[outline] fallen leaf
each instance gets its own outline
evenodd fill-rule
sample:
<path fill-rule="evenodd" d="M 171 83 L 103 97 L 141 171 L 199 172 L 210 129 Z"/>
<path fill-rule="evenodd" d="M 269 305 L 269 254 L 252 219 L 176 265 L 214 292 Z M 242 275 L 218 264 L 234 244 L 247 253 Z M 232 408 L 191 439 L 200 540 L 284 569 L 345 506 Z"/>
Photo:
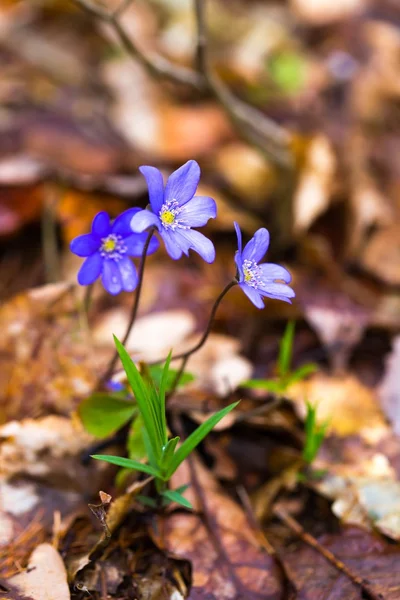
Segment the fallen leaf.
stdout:
<path fill-rule="evenodd" d="M 303 21 L 312 26 L 321 26 L 328 25 L 336 21 L 348 19 L 352 16 L 362 11 L 366 4 L 366 0 L 338 0 L 333 3 L 328 0 L 291 0 L 291 8 L 298 19 Z"/>
<path fill-rule="evenodd" d="M 34 551 L 31 556 L 27 570 L 12 577 L 9 581 L 11 585 L 16 587 L 20 592 L 33 600 L 66 600 L 70 600 L 70 594 L 67 582 L 67 576 L 63 561 L 55 548 L 49 544 L 40 544 Z"/>
<path fill-rule="evenodd" d="M 194 481 L 185 494 L 195 507 L 206 512 L 202 514 L 190 513 L 174 513 L 163 517 L 159 517 L 157 531 L 153 530 L 152 534 L 161 548 L 165 548 L 175 556 L 191 561 L 193 570 L 191 591 L 188 600 L 237 600 L 244 598 L 248 600 L 265 599 L 276 600 L 282 593 L 282 583 L 279 570 L 273 558 L 263 551 L 255 534 L 252 530 L 242 509 L 224 493 L 208 471 L 196 462 L 195 471 L 203 499 L 199 506 L 199 497 L 194 488 Z M 183 464 L 175 478 L 174 485 L 190 482 L 191 478 L 187 465 Z"/>
<path fill-rule="evenodd" d="M 277 176 L 272 167 L 261 153 L 257 150 L 243 143 L 237 142 L 233 142 L 220 148 L 215 155 L 215 167 L 218 173 L 224 178 L 228 185 L 234 193 L 246 199 L 246 205 L 260 209 L 264 209 L 276 184 L 276 180 Z"/>
<path fill-rule="evenodd" d="M 335 377 L 319 372 L 312 375 L 306 380 L 295 384 L 289 387 L 286 393 L 287 397 L 296 402 L 296 408 L 304 418 L 306 409 L 305 404 L 306 400 L 312 404 L 317 404 L 317 422 L 322 423 L 328 420 L 328 431 L 344 437 L 354 434 L 359 434 L 366 439 L 377 441 L 387 434 L 388 428 L 383 415 L 380 409 L 377 397 L 373 390 L 366 387 L 352 375 L 344 375 L 340 377 Z"/>
<path fill-rule="evenodd" d="M 378 537 L 355 527 L 344 528 L 338 533 L 319 537 L 318 542 L 326 549 L 331 552 L 350 569 L 352 573 L 368 583 L 370 587 L 376 591 L 377 596 L 389 600 L 397 600 L 400 593 L 400 581 L 398 575 L 398 565 L 400 558 L 400 553 L 398 547 L 388 544 Z M 321 554 L 302 542 L 301 544 L 292 545 L 291 549 L 285 548 L 282 558 L 290 577 L 298 591 L 298 597 L 310 600 L 358 600 L 363 597 L 360 588 L 351 582 L 347 576 L 327 561 Z"/>
<path fill-rule="evenodd" d="M 393 341 L 393 349 L 391 353 L 386 359 L 385 373 L 378 392 L 381 401 L 381 405 L 384 411 L 391 423 L 396 434 L 400 436 L 400 336 L 396 336 Z"/>
<path fill-rule="evenodd" d="M 360 263 L 367 271 L 371 273 L 379 280 L 390 285 L 400 285 L 400 226 L 396 223 L 387 227 L 379 230 L 373 234 L 360 257 Z"/>
<path fill-rule="evenodd" d="M 331 201 L 331 196 L 336 168 L 336 159 L 331 145 L 327 137 L 320 135 L 316 135 L 311 141 L 305 158 L 305 162 L 294 198 L 293 212 L 294 214 L 294 229 L 297 234 L 301 233 L 307 230 L 313 223 L 328 207 Z"/>
<path fill-rule="evenodd" d="M 2 367 L 0 375 L 0 422 L 9 419 L 43 415 L 52 412 L 68 414 L 76 405 L 79 400 L 89 394 L 95 386 L 101 353 L 92 351 L 87 329 L 82 321 L 79 303 L 74 290 L 69 284 L 62 283 L 30 290 L 15 297 L 1 307 L 0 315 Z"/>

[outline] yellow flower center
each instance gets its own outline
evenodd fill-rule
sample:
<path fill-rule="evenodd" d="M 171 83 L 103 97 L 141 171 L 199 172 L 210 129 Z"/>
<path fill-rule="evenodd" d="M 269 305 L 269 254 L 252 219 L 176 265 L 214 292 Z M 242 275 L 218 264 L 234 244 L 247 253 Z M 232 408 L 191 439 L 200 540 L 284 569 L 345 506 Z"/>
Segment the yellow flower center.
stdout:
<path fill-rule="evenodd" d="M 171 225 L 174 223 L 175 219 L 175 215 L 172 211 L 168 210 L 165 210 L 161 212 L 161 220 L 164 225 Z"/>
<path fill-rule="evenodd" d="M 245 282 L 247 283 L 251 282 L 254 276 L 252 272 L 248 269 L 243 269 L 244 277 Z"/>
<path fill-rule="evenodd" d="M 113 252 L 115 249 L 117 245 L 117 240 L 111 237 L 107 237 L 109 238 L 106 238 L 102 245 L 102 250 L 108 253 Z"/>

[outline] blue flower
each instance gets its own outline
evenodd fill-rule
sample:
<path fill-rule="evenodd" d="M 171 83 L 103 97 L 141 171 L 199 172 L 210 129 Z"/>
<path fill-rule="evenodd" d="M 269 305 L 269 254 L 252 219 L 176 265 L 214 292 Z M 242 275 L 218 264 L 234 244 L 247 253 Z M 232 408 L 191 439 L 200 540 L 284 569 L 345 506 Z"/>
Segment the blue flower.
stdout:
<path fill-rule="evenodd" d="M 100 275 L 104 287 L 110 294 L 115 295 L 123 291 L 131 292 L 136 288 L 138 280 L 136 269 L 129 256 L 137 257 L 142 255 L 143 250 L 147 235 L 131 233 L 130 222 L 133 216 L 141 210 L 138 208 L 131 208 L 120 214 L 111 224 L 109 215 L 105 212 L 99 212 L 93 220 L 91 233 L 76 237 L 70 244 L 71 251 L 75 254 L 86 259 L 78 273 L 78 281 L 80 285 L 91 285 Z M 149 244 L 148 254 L 154 253 L 160 244 L 154 237 Z"/>
<path fill-rule="evenodd" d="M 267 229 L 263 228 L 259 229 L 242 250 L 242 235 L 239 225 L 235 222 L 235 226 L 238 242 L 238 250 L 235 255 L 235 260 L 237 268 L 237 277 L 239 285 L 248 297 L 257 308 L 264 308 L 263 296 L 291 303 L 291 298 L 295 297 L 294 291 L 287 285 L 291 280 L 291 275 L 284 267 L 270 263 L 259 264 L 267 251 L 270 237 Z M 277 280 L 285 282 L 285 283 L 276 282 Z"/>
<path fill-rule="evenodd" d="M 170 175 L 164 189 L 163 176 L 157 168 L 149 166 L 143 166 L 139 169 L 144 176 L 148 187 L 151 210 L 144 210 L 134 215 L 131 222 L 132 231 L 140 233 L 152 226 L 156 227 L 165 243 L 166 249 L 171 258 L 176 260 L 181 258 L 182 254 L 188 255 L 190 249 L 196 251 L 206 262 L 211 263 L 215 258 L 215 249 L 211 241 L 202 234 L 191 227 L 204 226 L 210 218 L 216 218 L 216 203 L 211 197 L 195 196 L 200 177 L 200 168 L 196 161 L 190 160 Z"/>

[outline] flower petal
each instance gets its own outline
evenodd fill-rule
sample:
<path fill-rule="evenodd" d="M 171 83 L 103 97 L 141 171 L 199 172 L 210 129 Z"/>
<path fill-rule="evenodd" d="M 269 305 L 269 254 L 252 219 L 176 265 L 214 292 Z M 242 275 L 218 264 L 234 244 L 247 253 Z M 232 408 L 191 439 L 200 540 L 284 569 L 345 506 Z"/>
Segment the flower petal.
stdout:
<path fill-rule="evenodd" d="M 70 250 L 75 254 L 81 257 L 87 257 L 91 255 L 99 249 L 100 245 L 100 239 L 96 238 L 91 234 L 85 234 L 77 237 L 71 241 L 70 246 Z"/>
<path fill-rule="evenodd" d="M 242 254 L 243 260 L 250 260 L 254 261 L 258 263 L 262 259 L 266 253 L 269 245 L 270 237 L 268 230 L 264 228 L 262 228 L 255 232 L 253 237 L 246 245 L 244 249 Z"/>
<path fill-rule="evenodd" d="M 141 210 L 133 216 L 130 223 L 132 231 L 136 233 L 141 233 L 151 226 L 155 226 L 160 229 L 160 222 L 159 218 L 155 214 L 148 210 Z"/>
<path fill-rule="evenodd" d="M 215 200 L 210 197 L 202 196 L 196 196 L 187 202 L 181 209 L 179 213 L 179 221 L 190 227 L 197 227 L 204 226 L 210 218 L 215 218 L 217 214 L 217 209 Z"/>
<path fill-rule="evenodd" d="M 200 168 L 197 162 L 193 160 L 190 160 L 171 174 L 166 185 L 164 197 L 166 201 L 176 200 L 181 207 L 183 205 L 194 197 L 200 178 Z"/>
<path fill-rule="evenodd" d="M 138 257 L 142 256 L 144 246 L 148 236 L 148 233 L 140 233 L 142 234 L 130 233 L 132 234 L 124 239 L 124 243 L 127 249 L 127 254 L 130 256 Z M 147 251 L 147 255 L 152 254 L 158 250 L 160 244 L 157 238 L 153 236 L 150 241 L 150 243 Z"/>
<path fill-rule="evenodd" d="M 244 283 L 239 283 L 239 285 L 244 292 L 250 300 L 257 308 L 261 309 L 265 307 L 265 305 L 259 292 L 255 289 L 248 285 Z"/>
<path fill-rule="evenodd" d="M 92 233 L 96 236 L 102 238 L 106 236 L 111 232 L 110 217 L 105 211 L 100 211 L 95 217 L 92 223 Z"/>
<path fill-rule="evenodd" d="M 162 228 L 160 233 L 165 245 L 167 252 L 172 259 L 177 260 L 181 258 L 183 252 L 180 246 L 177 242 L 177 239 L 174 233 L 170 233 L 169 231 L 164 228 Z"/>
<path fill-rule="evenodd" d="M 263 279 L 271 282 L 275 280 L 281 280 L 289 284 L 292 278 L 288 270 L 281 266 L 276 264 L 270 263 L 259 264 L 259 268 L 261 269 Z"/>
<path fill-rule="evenodd" d="M 157 168 L 150 166 L 140 166 L 139 171 L 144 175 L 148 187 L 149 199 L 153 212 L 158 215 L 161 209 L 164 199 L 164 183 L 162 174 Z"/>
<path fill-rule="evenodd" d="M 77 277 L 79 285 L 89 285 L 93 283 L 100 275 L 102 270 L 103 259 L 98 251 L 87 258 L 82 265 L 78 273 Z"/>
<path fill-rule="evenodd" d="M 235 261 L 238 273 L 237 272 L 238 278 L 240 282 L 244 280 L 243 266 L 243 262 L 242 257 L 239 251 L 236 251 L 235 256 Z"/>
<path fill-rule="evenodd" d="M 111 259 L 106 259 L 103 264 L 102 279 L 102 283 L 105 288 L 110 294 L 115 295 L 121 292 L 122 288 L 122 282 L 121 278 L 120 271 L 115 261 Z"/>
<path fill-rule="evenodd" d="M 138 278 L 136 268 L 133 262 L 127 257 L 124 257 L 116 263 L 120 273 L 121 281 L 122 285 L 122 289 L 127 292 L 133 292 L 137 286 Z"/>
<path fill-rule="evenodd" d="M 285 301 L 291 303 L 290 298 L 295 297 L 295 293 L 293 289 L 287 285 L 279 283 L 263 283 L 262 287 L 258 288 L 259 292 L 264 296 Z"/>
<path fill-rule="evenodd" d="M 188 250 L 192 249 L 196 252 L 208 263 L 212 263 L 215 259 L 215 249 L 213 243 L 208 238 L 198 231 L 190 229 L 179 229 L 175 231 L 175 235 L 178 239 L 178 243 L 185 254 L 188 254 Z"/>
<path fill-rule="evenodd" d="M 127 210 L 121 213 L 114 221 L 111 227 L 112 233 L 124 236 L 129 236 L 132 232 L 130 225 L 133 216 L 143 209 L 136 207 Z"/>
<path fill-rule="evenodd" d="M 240 227 L 238 223 L 234 221 L 234 225 L 237 237 L 238 246 L 238 250 L 241 255 L 242 252 L 242 235 Z"/>

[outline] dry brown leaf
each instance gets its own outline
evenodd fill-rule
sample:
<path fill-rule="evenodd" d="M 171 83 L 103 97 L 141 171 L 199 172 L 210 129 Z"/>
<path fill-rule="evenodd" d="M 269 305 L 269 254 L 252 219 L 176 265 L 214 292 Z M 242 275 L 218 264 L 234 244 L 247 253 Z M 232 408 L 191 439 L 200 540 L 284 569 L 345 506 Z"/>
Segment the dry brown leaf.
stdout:
<path fill-rule="evenodd" d="M 380 597 L 385 600 L 398 600 L 400 589 L 398 573 L 398 567 L 400 556 L 398 547 L 385 542 L 380 538 L 361 529 L 348 527 L 337 533 L 318 537 L 318 542 L 326 549 L 331 552 L 350 569 L 352 573 L 366 582 L 376 593 L 376 597 Z M 338 569 L 328 562 L 325 557 L 306 544 L 292 544 L 290 549 L 285 548 L 283 555 L 283 561 L 290 577 L 298 591 L 298 597 L 305 600 L 359 600 L 366 597 L 356 585 Z"/>
<path fill-rule="evenodd" d="M 348 436 L 354 434 L 359 434 L 366 439 L 377 441 L 389 431 L 383 415 L 380 409 L 377 397 L 373 390 L 368 388 L 352 375 L 344 375 L 340 377 L 333 377 L 319 371 L 306 380 L 290 386 L 286 396 L 296 402 L 296 406 L 302 416 L 305 416 L 305 400 L 317 406 L 317 418 L 320 423 L 329 420 L 328 430 L 341 436 Z"/>
<path fill-rule="evenodd" d="M 347 19 L 353 15 L 363 10 L 366 4 L 366 0 L 338 0 L 334 3 L 329 0 L 291 0 L 291 7 L 297 17 L 302 20 L 313 26 L 319 26 L 328 25 L 336 21 Z"/>
<path fill-rule="evenodd" d="M 193 513 L 175 513 L 159 519 L 157 531 L 153 530 L 153 536 L 161 548 L 165 548 L 175 556 L 192 562 L 193 580 L 189 600 L 237 600 L 244 598 L 248 600 L 264 599 L 275 600 L 282 594 L 282 583 L 279 570 L 272 557 L 260 548 L 259 542 L 242 509 L 224 493 L 208 471 L 197 463 L 195 469 L 206 507 L 206 512 L 203 516 Z M 175 477 L 174 486 L 190 482 L 190 474 L 187 465 L 183 465 Z M 199 500 L 193 485 L 184 494 L 199 509 Z"/>
<path fill-rule="evenodd" d="M 264 209 L 267 203 L 273 189 L 276 184 L 277 176 L 275 171 L 262 154 L 257 150 L 243 143 L 234 142 L 220 148 L 217 152 L 215 158 L 215 168 L 224 178 L 232 190 L 240 196 L 246 199 L 246 204 L 259 209 Z"/>
<path fill-rule="evenodd" d="M 8 581 L 11 585 L 16 587 L 22 594 L 34 600 L 70 600 L 70 594 L 67 582 L 67 576 L 63 561 L 55 548 L 49 544 L 40 544 L 34 551 L 31 556 L 27 570 L 13 577 Z"/>
<path fill-rule="evenodd" d="M 363 267 L 381 281 L 390 285 L 400 285 L 400 225 L 396 223 L 388 227 L 378 230 L 371 238 L 367 244 L 360 258 L 360 262 Z"/>
<path fill-rule="evenodd" d="M 53 416 L 48 416 L 37 420 L 27 419 L 20 421 L 12 421 L 0 427 L 0 474 L 9 478 L 15 475 L 25 474 L 33 476 L 46 477 L 57 474 L 76 482 L 79 469 L 76 463 L 78 455 L 95 439 L 85 431 L 78 421 L 74 422 L 65 417 Z"/>
<path fill-rule="evenodd" d="M 51 412 L 68 414 L 78 401 L 90 393 L 96 382 L 96 374 L 102 355 L 92 352 L 86 328 L 79 309 L 79 303 L 74 290 L 68 284 L 57 284 L 34 289 L 17 296 L 1 307 L 0 314 L 2 368 L 0 372 L 0 422 L 8 419 L 42 415 Z"/>
<path fill-rule="evenodd" d="M 195 330 L 195 318 L 189 311 L 176 309 L 168 311 L 155 312 L 139 318 L 133 328 L 126 343 L 127 349 L 145 361 L 151 361 L 164 359 L 171 349 L 177 350 L 181 345 Z M 124 336 L 129 319 L 129 313 L 121 309 L 114 309 L 102 316 L 100 323 L 94 328 L 93 335 L 96 343 L 100 345 L 113 345 L 113 333 L 120 339 Z"/>
<path fill-rule="evenodd" d="M 391 353 L 386 360 L 386 365 L 385 374 L 379 388 L 379 395 L 382 407 L 384 411 L 391 423 L 396 434 L 400 436 L 400 336 L 396 336 L 393 341 L 393 348 Z"/>
<path fill-rule="evenodd" d="M 294 216 L 294 229 L 296 233 L 301 233 L 307 230 L 313 223 L 328 207 L 331 201 L 331 195 L 336 168 L 336 159 L 331 145 L 327 137 L 322 135 L 317 135 L 310 143 L 305 159 L 305 163 L 294 198 L 294 204 L 293 208 Z"/>

